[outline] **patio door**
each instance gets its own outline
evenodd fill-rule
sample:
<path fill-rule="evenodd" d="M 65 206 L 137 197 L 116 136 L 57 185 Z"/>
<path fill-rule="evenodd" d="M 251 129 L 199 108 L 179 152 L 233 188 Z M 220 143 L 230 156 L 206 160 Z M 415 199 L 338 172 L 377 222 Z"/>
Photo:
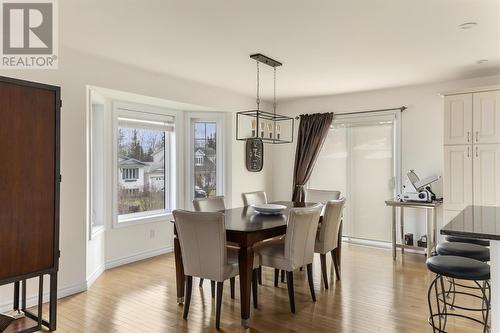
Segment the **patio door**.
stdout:
<path fill-rule="evenodd" d="M 334 122 L 323 147 L 308 185 L 309 188 L 331 190 L 340 190 L 347 200 L 344 215 L 344 236 L 359 239 L 389 242 L 391 238 L 391 210 L 386 208 L 384 201 L 396 195 L 396 189 L 400 187 L 400 173 L 399 112 L 382 112 L 360 115 L 336 116 Z"/>

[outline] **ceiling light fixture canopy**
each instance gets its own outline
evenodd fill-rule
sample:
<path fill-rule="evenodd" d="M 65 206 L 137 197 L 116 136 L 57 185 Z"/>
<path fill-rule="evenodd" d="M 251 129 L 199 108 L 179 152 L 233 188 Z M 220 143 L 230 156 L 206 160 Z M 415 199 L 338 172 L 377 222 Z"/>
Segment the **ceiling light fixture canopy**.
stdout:
<path fill-rule="evenodd" d="M 282 63 L 266 56 L 260 53 L 250 55 L 250 58 L 256 61 L 257 82 L 256 89 L 256 110 L 243 111 L 237 112 L 236 119 L 236 140 L 259 139 L 266 143 L 278 144 L 283 143 L 289 143 L 293 142 L 294 123 L 294 118 L 282 115 L 276 113 L 277 105 L 276 93 L 277 67 L 282 66 Z M 261 101 L 260 96 L 260 69 L 259 65 L 261 63 L 273 68 L 273 112 L 262 111 L 260 108 Z"/>

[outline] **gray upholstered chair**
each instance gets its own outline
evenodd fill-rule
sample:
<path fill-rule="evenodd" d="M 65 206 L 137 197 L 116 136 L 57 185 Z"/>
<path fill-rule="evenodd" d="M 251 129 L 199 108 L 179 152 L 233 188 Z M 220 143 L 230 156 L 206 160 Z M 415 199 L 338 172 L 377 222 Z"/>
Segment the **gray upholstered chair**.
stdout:
<path fill-rule="evenodd" d="M 239 273 L 238 260 L 238 251 L 226 247 L 226 238 L 224 214 L 219 212 L 193 212 L 181 210 L 175 210 L 173 213 L 176 228 L 180 243 L 186 284 L 186 296 L 184 308 L 183 318 L 187 319 L 190 305 L 192 289 L 192 276 L 213 280 L 217 282 L 216 323 L 216 328 L 219 329 L 220 325 L 220 313 L 222 301 L 223 284 L 225 280 L 235 277 Z"/>
<path fill-rule="evenodd" d="M 303 266 L 307 267 L 308 278 L 311 296 L 314 302 L 316 299 L 313 284 L 312 269 L 312 265 L 314 253 L 314 247 L 316 236 L 322 205 L 317 204 L 313 206 L 302 208 L 292 208 L 289 213 L 286 234 L 283 239 L 277 239 L 259 244 L 253 250 L 260 256 L 261 265 L 275 268 L 275 273 L 281 270 L 286 271 L 287 277 L 287 283 L 291 312 L 295 314 L 295 308 L 293 278 L 293 271 Z M 275 277 L 275 286 L 277 282 Z"/>
<path fill-rule="evenodd" d="M 225 207 L 224 196 L 215 196 L 213 197 L 201 198 L 197 198 L 192 201 L 193 205 L 195 211 L 200 212 L 213 212 L 225 210 Z"/>
<path fill-rule="evenodd" d="M 248 206 L 254 204 L 260 204 L 267 203 L 267 196 L 265 191 L 255 191 L 257 192 L 252 192 L 242 193 L 243 203 L 244 201 L 244 206 Z"/>
<path fill-rule="evenodd" d="M 337 280 L 340 280 L 340 260 L 341 238 L 341 229 L 342 213 L 345 202 L 345 198 L 337 200 L 329 200 L 326 204 L 322 221 L 318 229 L 314 247 L 314 252 L 320 254 L 321 268 L 325 289 L 328 289 L 328 282 L 326 264 L 326 254 L 330 251 L 336 274 Z"/>
<path fill-rule="evenodd" d="M 332 200 L 336 200 L 340 198 L 341 192 L 339 191 L 322 190 L 314 189 L 307 189 L 306 191 L 305 198 L 306 202 L 319 202 L 325 205 L 327 201 Z"/>
<path fill-rule="evenodd" d="M 215 196 L 213 197 L 201 198 L 197 198 L 192 201 L 193 207 L 196 212 L 213 212 L 222 211 L 225 209 L 225 205 L 224 196 Z M 211 293 L 213 299 L 215 296 L 215 281 L 211 281 Z M 230 279 L 231 287 L 231 295 L 234 295 L 234 279 Z M 204 280 L 202 277 L 199 282 L 200 289 L 203 285 Z M 232 243 L 228 243 L 228 245 L 237 247 L 237 244 Z"/>

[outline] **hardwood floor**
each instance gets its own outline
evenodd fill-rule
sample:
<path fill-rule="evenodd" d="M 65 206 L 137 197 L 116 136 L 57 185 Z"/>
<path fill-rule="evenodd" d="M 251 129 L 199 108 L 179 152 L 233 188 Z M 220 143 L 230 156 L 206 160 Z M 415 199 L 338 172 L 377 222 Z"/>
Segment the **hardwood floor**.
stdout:
<path fill-rule="evenodd" d="M 314 286 L 317 298 L 316 304 L 311 302 L 307 281 L 306 270 L 294 272 L 295 287 L 296 315 L 290 314 L 286 283 L 280 283 L 279 288 L 273 287 L 274 269 L 264 268 L 263 285 L 259 287 L 259 310 L 252 309 L 250 332 L 432 332 L 428 324 L 427 288 L 433 275 L 426 270 L 423 256 L 414 254 L 398 255 L 397 263 L 393 263 L 390 250 L 344 244 L 342 256 L 342 282 L 336 282 L 330 257 L 327 262 L 331 287 L 327 291 L 322 284 L 319 257 L 315 257 L 314 268 Z M 116 268 L 105 272 L 88 291 L 59 300 L 58 332 L 188 332 L 215 331 L 215 302 L 210 295 L 210 283 L 205 281 L 203 290 L 198 288 L 198 279 L 193 284 L 193 295 L 188 321 L 182 319 L 183 307 L 176 304 L 175 270 L 173 253 Z M 239 289 L 236 287 L 236 300 L 230 298 L 229 283 L 225 283 L 221 320 L 221 332 L 242 332 L 240 325 Z M 449 318 L 447 328 L 451 332 L 483 332 L 478 325 L 459 319 Z M 464 302 L 459 297 L 456 302 Z"/>

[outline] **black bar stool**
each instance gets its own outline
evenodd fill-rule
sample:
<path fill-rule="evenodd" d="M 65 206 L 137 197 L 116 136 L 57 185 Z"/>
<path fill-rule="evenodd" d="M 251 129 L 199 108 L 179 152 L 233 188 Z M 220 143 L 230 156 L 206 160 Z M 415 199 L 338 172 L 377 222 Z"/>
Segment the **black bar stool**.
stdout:
<path fill-rule="evenodd" d="M 437 274 L 431 283 L 428 290 L 428 303 L 430 314 L 428 321 L 434 332 L 445 332 L 447 317 L 452 316 L 468 319 L 483 325 L 483 333 L 488 332 L 489 328 L 488 322 L 490 306 L 490 288 L 489 284 L 490 274 L 490 268 L 488 264 L 474 259 L 463 257 L 447 255 L 431 257 L 427 259 L 426 264 L 429 270 Z M 467 308 L 455 305 L 456 308 L 472 311 L 480 311 L 482 314 L 482 321 L 476 318 L 461 314 L 448 312 L 447 292 L 445 288 L 443 278 L 448 278 L 466 280 L 474 282 L 482 294 L 479 296 L 471 293 L 463 292 L 455 292 L 457 293 L 479 299 L 481 300 L 481 308 Z M 436 301 L 437 312 L 434 312 L 431 299 L 433 288 Z M 484 282 L 481 284 L 477 281 Z"/>
<path fill-rule="evenodd" d="M 490 246 L 490 242 L 487 240 L 477 239 L 473 238 L 469 238 L 453 236 L 446 236 L 445 239 L 446 241 L 451 242 L 457 242 L 464 243 L 475 244 L 488 247 Z"/>

